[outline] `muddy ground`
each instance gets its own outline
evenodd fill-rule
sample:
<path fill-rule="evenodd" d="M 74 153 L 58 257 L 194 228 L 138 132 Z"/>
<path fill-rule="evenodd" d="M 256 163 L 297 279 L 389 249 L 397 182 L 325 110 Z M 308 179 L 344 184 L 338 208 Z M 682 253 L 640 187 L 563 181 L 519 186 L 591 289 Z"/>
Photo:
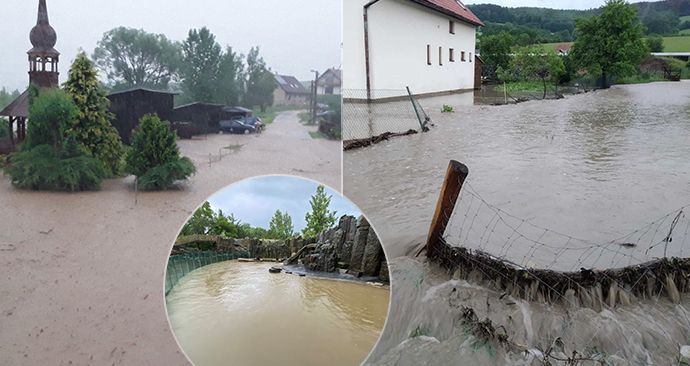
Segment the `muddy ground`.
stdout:
<path fill-rule="evenodd" d="M 215 192 L 229 184 L 248 177 L 267 174 L 294 174 L 317 180 L 337 189 L 341 188 L 340 162 L 341 146 L 339 142 L 310 138 L 307 128 L 297 122 L 297 112 L 286 112 L 279 115 L 262 135 L 215 135 L 179 141 L 182 153 L 195 161 L 198 173 L 176 190 L 138 194 L 136 204 L 131 177 L 105 181 L 101 191 L 75 194 L 20 191 L 11 186 L 8 177 L 0 177 L 0 357 L 4 365 L 189 365 L 170 331 L 164 307 L 164 273 L 168 255 L 178 231 L 197 206 Z M 219 150 L 224 156 L 219 161 Z"/>

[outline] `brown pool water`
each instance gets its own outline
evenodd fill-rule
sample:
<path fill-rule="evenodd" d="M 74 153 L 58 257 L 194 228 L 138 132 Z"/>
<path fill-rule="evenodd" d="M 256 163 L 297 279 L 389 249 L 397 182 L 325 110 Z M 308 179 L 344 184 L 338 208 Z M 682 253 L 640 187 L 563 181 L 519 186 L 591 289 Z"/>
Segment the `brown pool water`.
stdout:
<path fill-rule="evenodd" d="M 233 365 L 359 365 L 367 356 L 377 341 L 386 319 L 389 301 L 389 290 L 365 284 L 285 274 L 271 274 L 267 271 L 274 263 L 243 263 L 229 261 L 206 266 L 188 274 L 166 297 L 167 309 L 172 329 L 182 349 L 196 366 Z"/>

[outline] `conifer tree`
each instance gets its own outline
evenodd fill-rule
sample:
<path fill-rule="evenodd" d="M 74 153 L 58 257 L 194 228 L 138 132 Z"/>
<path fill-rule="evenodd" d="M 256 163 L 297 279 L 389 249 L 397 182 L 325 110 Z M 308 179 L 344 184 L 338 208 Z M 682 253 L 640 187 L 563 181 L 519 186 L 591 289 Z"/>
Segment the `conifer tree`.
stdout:
<path fill-rule="evenodd" d="M 109 111 L 109 101 L 97 78 L 97 73 L 92 62 L 87 57 L 85 53 L 81 52 L 77 56 L 70 69 L 68 79 L 64 85 L 64 89 L 68 92 L 79 109 L 78 118 L 69 124 L 65 131 L 66 136 L 73 138 L 76 142 L 84 147 L 86 152 L 100 161 L 107 170 L 110 175 L 119 175 L 122 171 L 122 164 L 123 146 L 118 132 L 111 124 L 112 115 Z"/>

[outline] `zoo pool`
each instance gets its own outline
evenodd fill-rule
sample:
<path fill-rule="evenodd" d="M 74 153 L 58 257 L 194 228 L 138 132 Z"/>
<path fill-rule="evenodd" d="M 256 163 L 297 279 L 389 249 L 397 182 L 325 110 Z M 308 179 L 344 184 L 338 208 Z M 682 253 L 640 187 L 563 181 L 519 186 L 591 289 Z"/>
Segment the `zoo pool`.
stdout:
<path fill-rule="evenodd" d="M 386 318 L 389 301 L 389 289 L 364 284 L 279 273 L 271 274 L 268 270 L 274 263 L 240 263 L 236 261 L 227 261 L 206 266 L 196 270 L 184 277 L 166 298 L 168 315 L 174 334 L 185 353 L 196 366 L 235 365 L 335 365 L 350 366 L 359 365 L 366 357 L 378 339 Z"/>

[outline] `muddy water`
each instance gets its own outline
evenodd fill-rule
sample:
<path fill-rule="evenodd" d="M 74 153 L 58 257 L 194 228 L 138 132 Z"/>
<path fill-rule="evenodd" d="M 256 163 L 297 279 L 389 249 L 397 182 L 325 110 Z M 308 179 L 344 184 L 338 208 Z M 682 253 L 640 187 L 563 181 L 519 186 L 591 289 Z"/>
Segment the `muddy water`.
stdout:
<path fill-rule="evenodd" d="M 470 105 L 463 95 L 420 100 L 437 126 L 429 133 L 398 138 L 368 148 L 347 152 L 344 157 L 345 192 L 368 216 L 380 234 L 390 257 L 404 255 L 424 240 L 448 162 L 453 158 L 467 164 L 470 171 L 469 184 L 488 202 L 532 224 L 596 243 L 606 243 L 642 227 L 690 202 L 690 82 L 679 82 L 615 87 L 609 90 L 571 96 L 561 100 L 527 102 L 515 105 L 497 106 Z M 677 239 L 669 249 L 675 255 L 690 255 L 689 247 Z M 453 106 L 456 113 L 439 113 L 444 103 Z M 686 222 L 676 230 L 687 231 Z M 567 241 L 554 243 L 563 247 Z M 640 243 L 640 250 L 648 249 Z"/>
<path fill-rule="evenodd" d="M 389 290 L 362 284 L 284 274 L 269 274 L 268 269 L 273 265 L 229 261 L 206 266 L 187 275 L 167 297 L 167 308 L 172 328 L 181 347 L 196 366 L 233 365 L 358 365 L 364 360 L 375 344 L 383 327 L 387 313 L 389 298 Z"/>

